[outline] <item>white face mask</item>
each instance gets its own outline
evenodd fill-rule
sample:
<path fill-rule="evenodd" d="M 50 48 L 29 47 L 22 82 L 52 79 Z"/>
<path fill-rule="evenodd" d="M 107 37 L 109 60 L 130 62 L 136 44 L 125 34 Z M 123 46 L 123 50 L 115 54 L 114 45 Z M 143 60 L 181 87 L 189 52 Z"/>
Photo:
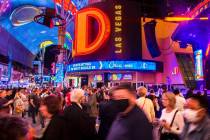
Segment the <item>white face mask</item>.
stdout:
<path fill-rule="evenodd" d="M 185 109 L 184 112 L 184 116 L 187 121 L 188 122 L 193 123 L 197 122 L 199 118 L 197 117 L 198 111 L 196 110 L 189 109 Z"/>

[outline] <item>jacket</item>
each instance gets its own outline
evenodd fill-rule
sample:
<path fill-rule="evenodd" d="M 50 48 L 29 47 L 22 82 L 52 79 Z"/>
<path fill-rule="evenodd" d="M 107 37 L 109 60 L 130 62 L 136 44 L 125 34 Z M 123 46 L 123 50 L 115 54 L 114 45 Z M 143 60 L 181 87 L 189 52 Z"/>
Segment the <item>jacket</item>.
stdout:
<path fill-rule="evenodd" d="M 195 129 L 188 133 L 190 127 L 190 123 L 186 123 L 186 124 L 183 131 L 181 135 L 181 140 L 210 140 L 210 120 L 208 116 L 206 116 L 203 120 L 203 121 L 199 123 Z"/>
<path fill-rule="evenodd" d="M 152 126 L 149 122 L 146 116 L 141 109 L 139 109 L 136 105 L 130 112 L 123 116 L 119 115 L 113 123 L 108 135 L 107 140 L 151 140 L 153 139 L 152 130 Z"/>
<path fill-rule="evenodd" d="M 66 108 L 65 107 L 64 114 L 66 121 L 67 119 L 68 136 L 73 140 L 94 140 L 95 136 L 96 138 L 95 122 L 92 121 L 92 120 L 87 113 L 86 114 L 79 105 L 74 102 L 72 102 L 72 105 L 71 105 Z"/>
<path fill-rule="evenodd" d="M 63 116 L 58 115 L 54 115 L 50 121 L 45 131 L 44 132 L 43 137 L 39 140 L 72 140 L 70 139 L 69 139 L 67 133 L 66 122 Z"/>

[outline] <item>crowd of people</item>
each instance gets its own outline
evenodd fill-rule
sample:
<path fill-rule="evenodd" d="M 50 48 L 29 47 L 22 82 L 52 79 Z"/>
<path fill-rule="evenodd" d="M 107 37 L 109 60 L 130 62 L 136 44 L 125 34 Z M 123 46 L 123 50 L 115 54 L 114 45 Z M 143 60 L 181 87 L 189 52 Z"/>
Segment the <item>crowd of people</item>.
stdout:
<path fill-rule="evenodd" d="M 85 86 L 81 89 L 77 88 L 70 88 L 63 90 L 59 88 L 52 88 L 14 89 L 8 89 L 0 90 L 0 140 L 210 140 L 210 122 L 208 114 L 208 108 L 209 110 L 207 94 L 202 94 L 201 92 L 195 93 L 190 89 L 184 97 L 181 92 L 177 89 L 168 92 L 166 87 L 162 87 L 162 93 L 158 94 L 151 89 L 148 91 L 147 87 L 142 86 L 135 89 L 128 85 L 120 85 L 110 88 L 103 87 L 101 88 L 92 88 Z M 33 125 L 38 123 L 42 129 L 42 136 L 36 137 L 34 130 Z M 31 118 L 31 125 L 26 119 Z"/>

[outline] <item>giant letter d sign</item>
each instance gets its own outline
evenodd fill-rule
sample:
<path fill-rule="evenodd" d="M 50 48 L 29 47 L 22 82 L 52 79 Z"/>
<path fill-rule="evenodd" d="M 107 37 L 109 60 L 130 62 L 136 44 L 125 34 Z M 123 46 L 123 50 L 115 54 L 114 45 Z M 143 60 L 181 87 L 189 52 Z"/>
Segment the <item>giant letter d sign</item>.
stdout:
<path fill-rule="evenodd" d="M 76 14 L 75 25 L 75 40 L 73 52 L 73 56 L 77 56 L 90 54 L 94 52 L 99 49 L 108 38 L 110 33 L 110 23 L 109 19 L 104 12 L 99 9 L 95 8 L 86 8 L 82 10 L 81 10 Z M 94 40 L 94 41 L 89 44 L 88 43 L 88 31 L 89 33 L 88 24 L 91 22 L 88 22 L 89 18 L 89 17 L 93 18 L 97 21 L 98 25 L 98 32 L 97 36 Z"/>

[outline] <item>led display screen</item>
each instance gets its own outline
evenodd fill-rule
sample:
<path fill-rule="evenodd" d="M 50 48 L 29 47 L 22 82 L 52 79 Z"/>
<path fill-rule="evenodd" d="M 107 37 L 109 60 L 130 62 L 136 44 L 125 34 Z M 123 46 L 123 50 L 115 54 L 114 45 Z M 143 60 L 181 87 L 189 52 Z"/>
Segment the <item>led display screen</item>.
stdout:
<path fill-rule="evenodd" d="M 123 80 L 132 80 L 133 78 L 132 74 L 124 74 L 123 76 Z"/>
<path fill-rule="evenodd" d="M 202 54 L 202 50 L 198 50 L 194 52 L 195 62 L 195 80 L 199 81 L 200 80 L 204 80 L 203 73 L 203 63 L 202 59 L 203 55 Z"/>
<path fill-rule="evenodd" d="M 63 82 L 64 76 L 64 65 L 61 63 L 57 63 L 56 66 L 56 72 L 55 81 L 56 83 L 60 83 Z"/>
<path fill-rule="evenodd" d="M 122 74 L 109 74 L 108 76 L 108 80 L 111 81 L 117 81 L 122 80 Z"/>
<path fill-rule="evenodd" d="M 101 74 L 97 74 L 99 75 L 94 75 L 94 79 L 93 77 L 94 81 L 103 81 L 103 75 Z"/>
<path fill-rule="evenodd" d="M 157 69 L 156 63 L 155 62 L 139 61 L 93 61 L 91 62 L 87 62 L 71 64 L 67 66 L 67 72 L 76 72 L 85 71 L 102 70 L 125 70 L 142 71 L 156 71 Z"/>
<path fill-rule="evenodd" d="M 57 27 L 51 28 L 46 27 L 48 26 L 41 25 L 33 21 L 31 22 L 32 17 L 33 13 L 38 12 L 42 13 L 42 11 L 43 7 L 54 8 L 55 6 L 55 1 L 53 0 L 11 0 L 13 1 L 8 0 L 10 1 L 9 9 L 1 16 L 0 17 L 0 31 L 2 27 L 3 28 L 11 35 L 10 39 L 11 38 L 13 37 L 23 45 L 31 52 L 34 54 L 38 53 L 40 49 L 39 47 L 42 42 L 48 40 L 52 41 L 54 45 L 58 44 L 58 29 Z M 88 0 L 75 0 L 67 1 L 65 0 L 65 2 L 69 2 L 73 3 L 76 7 L 77 11 L 78 10 L 82 8 L 88 4 Z M 74 28 L 74 22 L 69 22 L 67 28 L 67 32 L 69 32 L 72 36 L 73 38 Z M 72 42 L 68 40 L 70 39 L 66 39 L 65 43 L 65 47 L 69 46 L 71 50 Z M 5 41 L 9 42 L 9 37 L 5 36 L 1 37 L 5 39 Z M 32 8 L 22 8 L 18 11 L 17 8 L 18 8 L 22 7 L 34 7 Z M 16 21 L 16 27 L 13 26 L 12 21 Z M 15 8 L 17 12 L 13 12 L 15 11 Z M 1 3 L 0 6 L 1 8 Z M 37 10 L 32 10 L 35 9 Z"/>
<path fill-rule="evenodd" d="M 138 3 L 122 0 L 110 0 L 108 1 L 104 1 L 97 3 L 91 5 L 84 8 L 82 13 L 78 12 L 77 18 L 75 20 L 75 39 L 73 55 L 73 62 L 77 63 L 82 62 L 100 60 L 105 60 L 109 61 L 116 60 L 125 60 L 123 61 L 132 60 L 141 60 L 142 56 L 141 43 L 141 23 L 139 19 L 140 16 Z M 91 18 L 82 16 L 85 12 L 87 15 L 88 11 Z M 86 22 L 86 27 L 79 23 Z M 82 42 L 79 40 L 83 40 Z"/>
<path fill-rule="evenodd" d="M 132 80 L 132 74 L 125 74 L 118 73 L 114 74 L 109 74 L 108 77 L 109 82 L 110 81 L 114 81 L 127 80 Z"/>

